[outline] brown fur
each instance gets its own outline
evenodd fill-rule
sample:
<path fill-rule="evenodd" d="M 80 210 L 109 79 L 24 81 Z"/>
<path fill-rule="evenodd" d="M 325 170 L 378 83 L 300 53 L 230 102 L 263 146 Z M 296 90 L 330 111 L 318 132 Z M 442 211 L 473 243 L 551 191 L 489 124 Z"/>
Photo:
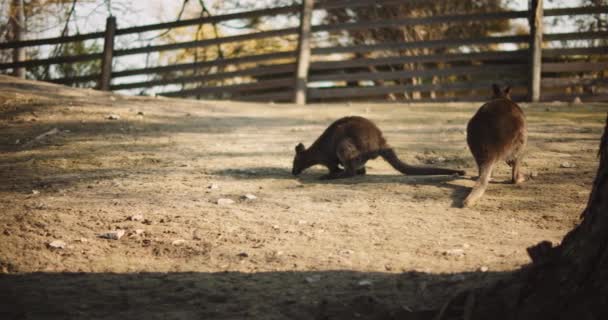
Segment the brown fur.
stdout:
<path fill-rule="evenodd" d="M 508 86 L 503 92 L 497 85 L 493 85 L 494 95 L 492 100 L 484 104 L 470 120 L 467 127 L 467 139 L 468 145 L 476 161 L 479 171 L 479 178 L 472 190 L 463 203 L 464 207 L 472 206 L 484 193 L 491 177 L 493 169 L 497 162 L 505 160 L 512 169 L 512 183 L 520 183 L 524 181 L 524 176 L 520 171 L 520 167 L 524 149 L 527 142 L 527 127 L 525 117 L 521 108 L 510 99 L 510 90 Z"/>
<path fill-rule="evenodd" d="M 377 158 L 379 156 L 383 158 L 397 170 L 405 174 L 422 175 L 449 174 L 456 174 L 463 175 L 465 171 L 437 168 L 431 168 L 410 166 L 399 159 L 392 148 L 387 144 L 379 128 L 371 121 L 362 117 L 353 116 L 341 118 L 330 125 L 314 143 L 307 150 L 301 142 L 295 147 L 296 154 L 294 158 L 292 173 L 298 175 L 307 168 L 318 164 L 326 166 L 329 170 L 328 174 L 321 177 L 323 179 L 330 179 L 345 178 L 366 173 L 365 164 L 368 160 Z"/>

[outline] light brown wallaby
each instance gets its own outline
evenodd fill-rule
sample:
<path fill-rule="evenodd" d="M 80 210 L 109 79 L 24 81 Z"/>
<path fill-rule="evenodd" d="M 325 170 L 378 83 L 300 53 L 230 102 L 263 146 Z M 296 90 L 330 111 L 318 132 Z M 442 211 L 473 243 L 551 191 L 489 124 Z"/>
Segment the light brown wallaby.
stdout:
<path fill-rule="evenodd" d="M 525 180 L 520 168 L 523 152 L 527 142 L 527 127 L 525 117 L 521 108 L 511 100 L 509 87 L 502 91 L 498 85 L 494 84 L 493 88 L 494 94 L 492 100 L 482 105 L 469 122 L 467 128 L 467 142 L 477 164 L 479 172 L 479 178 L 469 194 L 463 202 L 464 207 L 472 206 L 484 193 L 491 178 L 493 168 L 497 162 L 504 160 L 512 169 L 512 183 L 520 183 Z"/>
<path fill-rule="evenodd" d="M 369 160 L 380 156 L 384 159 L 394 168 L 404 174 L 421 175 L 430 175 L 453 174 L 464 175 L 465 171 L 448 169 L 411 166 L 401 161 L 390 146 L 386 142 L 379 128 L 371 121 L 363 117 L 354 116 L 342 118 L 332 123 L 312 145 L 307 150 L 301 142 L 295 148 L 296 153 L 293 163 L 292 175 L 298 175 L 307 168 L 317 164 L 324 165 L 329 169 L 329 173 L 321 177 L 321 179 L 330 179 L 345 178 L 366 173 L 365 164 Z M 344 169 L 339 168 L 340 164 Z"/>

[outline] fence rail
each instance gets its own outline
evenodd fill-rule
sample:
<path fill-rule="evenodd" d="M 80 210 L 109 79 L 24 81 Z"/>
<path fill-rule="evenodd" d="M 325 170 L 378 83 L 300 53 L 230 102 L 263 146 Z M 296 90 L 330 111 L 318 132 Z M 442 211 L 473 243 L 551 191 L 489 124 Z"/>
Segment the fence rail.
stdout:
<path fill-rule="evenodd" d="M 225 98 L 252 101 L 286 101 L 307 102 L 352 99 L 381 99 L 397 93 L 418 101 L 477 100 L 481 91 L 487 91 L 489 82 L 507 82 L 516 88 L 517 94 L 532 100 L 562 98 L 584 97 L 590 101 L 607 100 L 606 79 L 608 72 L 608 47 L 604 46 L 608 31 L 543 33 L 543 17 L 608 14 L 608 6 L 543 9 L 543 0 L 533 0 L 528 10 L 445 15 L 311 25 L 311 10 L 334 10 L 346 8 L 361 8 L 380 5 L 395 6 L 402 4 L 402 0 L 328 0 L 315 3 L 311 0 L 303 0 L 301 4 L 118 29 L 110 17 L 104 31 L 61 37 L 0 43 L 0 50 L 21 50 L 25 48 L 104 39 L 104 51 L 97 53 L 0 63 L 0 71 L 97 61 L 102 61 L 101 73 L 48 79 L 52 82 L 71 85 L 95 82 L 98 88 L 106 90 L 153 90 L 158 94 L 174 97 Z M 527 18 L 530 28 L 529 34 L 487 36 L 483 37 L 342 45 L 311 45 L 312 38 L 353 31 L 437 24 L 455 24 Z M 275 16 L 299 17 L 299 26 L 259 31 L 215 38 L 126 48 L 114 48 L 115 37 L 237 20 Z M 294 49 L 201 61 L 119 70 L 113 70 L 113 60 L 120 57 L 216 46 L 270 38 L 282 38 L 293 35 L 299 45 Z M 543 48 L 542 43 L 602 39 L 600 46 L 553 48 Z M 499 50 L 502 44 L 516 46 L 514 51 Z M 140 77 L 131 82 L 126 77 Z"/>

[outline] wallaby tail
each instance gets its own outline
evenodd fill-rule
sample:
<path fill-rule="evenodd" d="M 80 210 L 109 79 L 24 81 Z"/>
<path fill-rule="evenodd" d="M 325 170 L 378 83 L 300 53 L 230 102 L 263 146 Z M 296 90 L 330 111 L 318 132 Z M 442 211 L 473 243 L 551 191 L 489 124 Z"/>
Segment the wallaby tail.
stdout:
<path fill-rule="evenodd" d="M 412 166 L 405 163 L 400 160 L 392 148 L 386 148 L 379 151 L 379 155 L 384 159 L 394 168 L 404 174 L 417 175 L 450 175 L 454 174 L 463 175 L 466 173 L 461 170 L 457 170 L 441 168 L 425 167 Z"/>
<path fill-rule="evenodd" d="M 478 179 L 468 196 L 464 199 L 462 206 L 465 207 L 471 207 L 482 197 L 486 190 L 490 180 L 494 163 L 490 163 L 480 167 L 480 174 Z"/>

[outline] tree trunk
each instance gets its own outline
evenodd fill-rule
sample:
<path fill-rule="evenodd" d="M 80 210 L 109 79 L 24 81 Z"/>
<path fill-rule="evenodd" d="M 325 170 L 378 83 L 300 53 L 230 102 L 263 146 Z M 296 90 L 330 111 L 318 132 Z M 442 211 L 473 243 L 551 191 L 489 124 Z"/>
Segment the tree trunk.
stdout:
<path fill-rule="evenodd" d="M 11 16 L 10 20 L 12 29 L 12 41 L 18 42 L 23 40 L 23 36 L 25 31 L 25 27 L 24 6 L 23 0 L 12 0 L 10 10 Z M 13 62 L 20 62 L 25 61 L 25 48 L 15 48 L 13 52 Z M 13 75 L 20 78 L 25 78 L 25 68 L 21 67 L 13 68 Z"/>
<path fill-rule="evenodd" d="M 600 146 L 599 156 L 600 160 L 598 171 L 587 206 L 581 215 L 583 219 L 580 225 L 566 235 L 561 244 L 553 248 L 550 242 L 543 242 L 527 249 L 533 261 L 531 265 L 522 269 L 509 281 L 499 283 L 492 287 L 463 293 L 445 305 L 435 319 L 450 319 L 457 313 L 460 318 L 468 319 L 575 319 L 579 320 L 596 319 L 608 319 L 608 117 Z"/>

